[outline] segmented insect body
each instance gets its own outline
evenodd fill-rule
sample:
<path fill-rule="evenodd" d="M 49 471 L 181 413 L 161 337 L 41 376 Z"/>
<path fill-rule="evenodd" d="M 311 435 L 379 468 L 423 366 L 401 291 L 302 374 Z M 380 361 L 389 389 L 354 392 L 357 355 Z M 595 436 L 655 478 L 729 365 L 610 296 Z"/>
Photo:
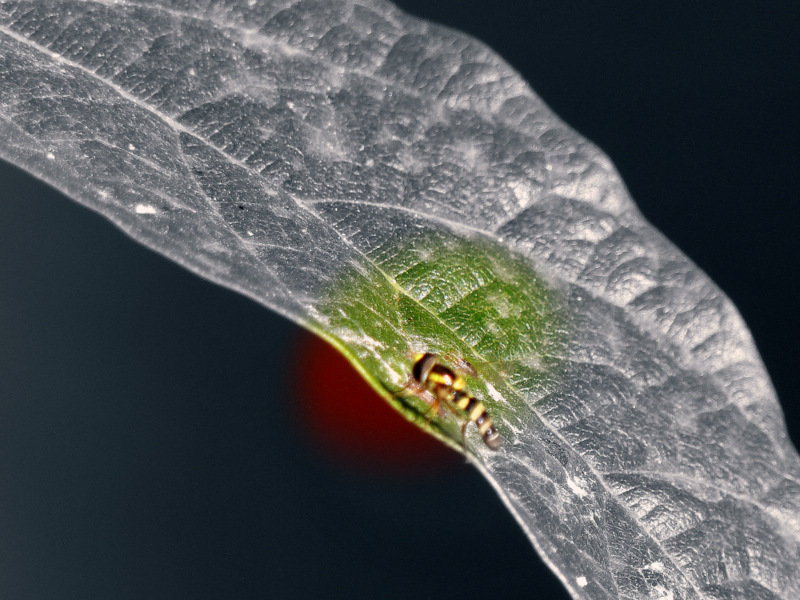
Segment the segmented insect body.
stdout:
<path fill-rule="evenodd" d="M 464 377 L 442 363 L 438 355 L 431 353 L 420 353 L 415 355 L 410 378 L 409 388 L 432 405 L 432 412 L 438 413 L 439 406 L 443 404 L 458 417 L 464 420 L 462 427 L 462 437 L 469 422 L 474 422 L 486 445 L 494 451 L 500 447 L 500 437 L 483 403 L 465 391 L 466 383 Z M 460 361 L 457 368 L 468 374 L 475 375 L 473 367 L 466 361 Z"/>

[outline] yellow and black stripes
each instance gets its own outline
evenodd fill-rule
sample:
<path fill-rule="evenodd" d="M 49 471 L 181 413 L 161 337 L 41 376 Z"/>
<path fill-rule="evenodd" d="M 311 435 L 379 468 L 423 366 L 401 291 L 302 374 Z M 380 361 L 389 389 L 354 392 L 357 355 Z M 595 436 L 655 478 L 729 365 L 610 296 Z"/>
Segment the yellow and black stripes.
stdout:
<path fill-rule="evenodd" d="M 493 450 L 500 448 L 500 437 L 483 403 L 465 391 L 466 380 L 447 366 L 441 363 L 438 355 L 431 353 L 422 353 L 415 355 L 408 387 L 432 405 L 432 411 L 437 412 L 440 404 L 444 404 L 450 411 L 463 420 L 462 437 L 469 422 L 475 423 L 486 445 Z M 471 373 L 475 371 L 467 361 L 462 361 L 469 367 Z"/>
<path fill-rule="evenodd" d="M 500 438 L 492 420 L 485 408 L 483 403 L 465 392 L 457 391 L 454 396 L 453 406 L 459 410 L 465 419 L 463 430 L 469 422 L 475 423 L 481 436 L 488 447 L 495 450 L 500 447 Z"/>

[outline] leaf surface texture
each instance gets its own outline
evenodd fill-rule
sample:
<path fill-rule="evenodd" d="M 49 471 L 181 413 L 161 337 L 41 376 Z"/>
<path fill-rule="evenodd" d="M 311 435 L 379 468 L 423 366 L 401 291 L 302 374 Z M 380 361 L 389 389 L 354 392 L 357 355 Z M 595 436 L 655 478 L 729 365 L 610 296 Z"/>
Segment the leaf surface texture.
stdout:
<path fill-rule="evenodd" d="M 511 366 L 489 367 L 471 384 L 492 411 L 505 440 L 499 453 L 485 449 L 473 431 L 468 438 L 470 454 L 575 598 L 800 598 L 800 468 L 771 385 L 741 316 L 716 286 L 642 218 L 606 156 L 559 121 L 521 79 L 491 51 L 465 35 L 419 21 L 382 2 L 143 2 L 4 1 L 0 1 L 0 154 L 106 217 L 135 239 L 213 281 L 237 290 L 336 342 L 392 400 L 404 382 L 408 351 L 432 346 Z M 521 262 L 527 265 L 547 302 L 528 304 L 500 282 Z M 538 314 L 534 333 L 508 322 L 501 333 L 495 325 L 515 312 Z M 479 247 L 488 258 L 482 278 L 478 260 L 463 260 Z M 410 402 L 399 407 L 422 422 L 421 409 Z M 349 291 L 359 310 L 350 314 L 343 301 Z M 496 308 L 497 317 L 477 319 L 488 306 Z M 449 440 L 453 434 L 443 424 L 435 433 Z"/>

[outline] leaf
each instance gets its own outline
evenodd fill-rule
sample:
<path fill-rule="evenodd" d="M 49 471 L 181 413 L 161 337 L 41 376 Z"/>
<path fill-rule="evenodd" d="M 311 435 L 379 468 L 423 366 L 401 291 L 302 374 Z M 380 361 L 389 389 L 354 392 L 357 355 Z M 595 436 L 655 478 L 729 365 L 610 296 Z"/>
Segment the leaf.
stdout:
<path fill-rule="evenodd" d="M 521 80 L 491 52 L 467 37 L 417 21 L 382 3 L 209 4 L 45 2 L 0 3 L 0 144 L 2 155 L 112 220 L 132 237 L 209 279 L 231 287 L 323 335 L 343 349 L 387 399 L 425 426 L 425 406 L 401 390 L 411 364 L 407 352 L 426 349 L 464 355 L 479 368 L 469 388 L 486 403 L 501 432 L 504 446 L 496 454 L 485 448 L 471 427 L 466 442 L 476 466 L 490 480 L 548 563 L 577 598 L 660 597 L 798 597 L 799 524 L 798 456 L 786 437 L 780 409 L 747 330 L 730 302 L 703 274 L 642 219 L 606 157 L 559 122 Z M 435 434 L 459 446 L 458 419 L 436 418 L 429 425 Z M 524 271 L 531 290 L 523 299 L 512 294 Z"/>

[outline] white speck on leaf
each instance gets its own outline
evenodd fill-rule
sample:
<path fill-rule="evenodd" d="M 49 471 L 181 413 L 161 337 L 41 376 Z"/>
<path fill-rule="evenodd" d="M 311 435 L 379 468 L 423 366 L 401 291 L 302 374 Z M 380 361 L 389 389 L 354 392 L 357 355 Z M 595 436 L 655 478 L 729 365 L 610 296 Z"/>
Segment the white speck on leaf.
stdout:
<path fill-rule="evenodd" d="M 519 180 L 509 182 L 509 186 L 513 192 L 516 199 L 517 199 L 519 206 L 525 206 L 533 199 L 533 191 L 531 187 L 526 181 Z"/>
<path fill-rule="evenodd" d="M 644 568 L 654 572 L 659 572 L 659 573 L 663 571 L 664 567 L 663 563 L 660 561 L 654 561 Z"/>
<path fill-rule="evenodd" d="M 155 215 L 157 212 L 154 206 L 147 204 L 138 203 L 140 204 L 136 204 L 134 209 L 136 214 L 145 215 Z"/>
<path fill-rule="evenodd" d="M 486 381 L 485 386 L 490 397 L 496 402 L 505 404 L 506 401 L 502 394 L 490 383 Z"/>
<path fill-rule="evenodd" d="M 576 582 L 579 587 L 584 588 L 588 583 L 587 579 L 583 576 L 580 576 L 576 578 Z"/>
<path fill-rule="evenodd" d="M 584 498 L 589 493 L 584 488 L 579 485 L 573 477 L 567 477 L 566 482 L 568 487 L 574 494 L 580 498 Z"/>

